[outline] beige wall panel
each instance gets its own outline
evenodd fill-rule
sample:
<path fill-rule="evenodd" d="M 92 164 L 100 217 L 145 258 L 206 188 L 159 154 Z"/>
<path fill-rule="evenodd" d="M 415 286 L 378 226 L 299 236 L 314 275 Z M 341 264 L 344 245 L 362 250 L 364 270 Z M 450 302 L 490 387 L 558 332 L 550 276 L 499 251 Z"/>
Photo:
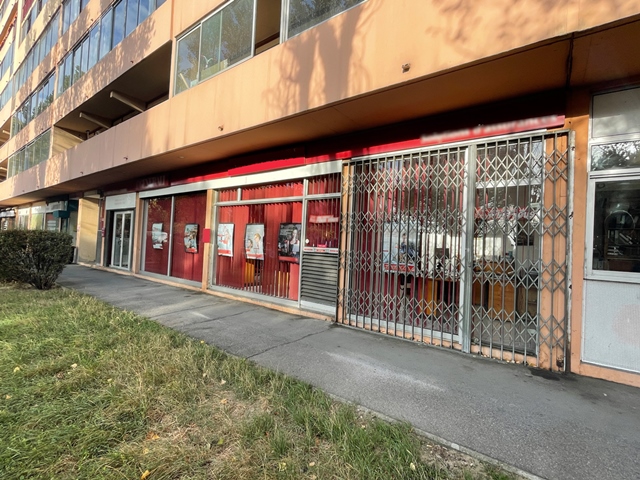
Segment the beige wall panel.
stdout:
<path fill-rule="evenodd" d="M 143 116 L 139 115 L 112 129 L 114 132 L 113 166 L 123 165 L 141 158 L 143 138 L 153 134 L 152 131 L 145 129 L 146 124 L 145 120 L 148 115 Z"/>
<path fill-rule="evenodd" d="M 172 102 L 165 102 L 156 106 L 135 118 L 139 121 L 143 123 L 142 142 L 142 147 L 141 154 L 148 156 L 157 155 L 169 151 L 169 134 L 171 126 L 171 118 L 175 113 Z M 182 112 L 185 116 L 187 112 Z M 158 134 L 153 132 L 161 132 Z"/>
<path fill-rule="evenodd" d="M 98 199 L 79 199 L 78 228 L 77 240 L 78 254 L 78 261 L 81 262 L 91 263 L 96 261 L 96 253 L 99 216 Z"/>

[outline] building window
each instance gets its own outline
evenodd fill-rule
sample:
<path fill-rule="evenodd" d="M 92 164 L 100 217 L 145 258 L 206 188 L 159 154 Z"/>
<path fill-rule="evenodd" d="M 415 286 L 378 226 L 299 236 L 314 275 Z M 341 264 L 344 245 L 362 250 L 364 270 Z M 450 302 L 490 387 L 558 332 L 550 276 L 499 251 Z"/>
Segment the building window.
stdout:
<path fill-rule="evenodd" d="M 234 0 L 204 20 L 198 25 L 178 40 L 176 65 L 174 83 L 174 90 L 176 94 L 188 89 L 219 72 L 253 55 L 253 48 L 252 44 L 254 25 L 255 0 Z"/>
<path fill-rule="evenodd" d="M 287 24 L 287 38 L 290 38 L 332 17 L 354 6 L 364 2 L 364 0 L 289 0 Z"/>
<path fill-rule="evenodd" d="M 36 165 L 48 159 L 49 157 L 51 141 L 51 130 L 49 129 L 34 140 L 10 156 L 8 162 L 8 166 L 7 177 L 11 177 Z"/>
<path fill-rule="evenodd" d="M 52 73 L 27 99 L 15 112 L 12 118 L 11 129 L 11 136 L 15 135 L 20 131 L 32 120 L 41 113 L 53 102 L 54 94 L 54 84 L 55 78 Z"/>
<path fill-rule="evenodd" d="M 603 181 L 595 183 L 594 207 L 593 256 L 593 270 L 624 272 L 640 272 L 640 179 L 615 181 Z"/>
<path fill-rule="evenodd" d="M 102 17 L 91 28 L 89 34 L 78 43 L 67 55 L 59 65 L 58 82 L 57 92 L 61 94 L 77 81 L 113 48 L 114 48 L 154 11 L 164 2 L 157 0 L 122 0 L 114 6 L 108 9 Z M 75 6 L 75 1 L 69 1 L 69 11 L 73 13 Z M 83 9 L 87 1 L 83 0 L 81 4 Z"/>
<path fill-rule="evenodd" d="M 79 1 L 81 0 L 66 0 L 63 5 L 63 20 L 62 35 L 66 32 L 70 26 L 76 19 L 84 8 L 88 2 L 87 0 Z"/>
<path fill-rule="evenodd" d="M 58 29 L 60 16 L 57 12 L 52 21 L 49 23 L 40 37 L 26 56 L 22 64 L 16 70 L 14 77 L 14 81 L 15 93 L 19 90 L 40 63 L 44 60 L 58 40 Z"/>
<path fill-rule="evenodd" d="M 640 230 L 640 135 L 638 131 L 640 88 L 595 95 L 593 100 L 590 157 L 589 189 L 592 254 L 590 260 L 590 273 L 597 277 L 623 278 L 635 281 L 640 281 Z"/>

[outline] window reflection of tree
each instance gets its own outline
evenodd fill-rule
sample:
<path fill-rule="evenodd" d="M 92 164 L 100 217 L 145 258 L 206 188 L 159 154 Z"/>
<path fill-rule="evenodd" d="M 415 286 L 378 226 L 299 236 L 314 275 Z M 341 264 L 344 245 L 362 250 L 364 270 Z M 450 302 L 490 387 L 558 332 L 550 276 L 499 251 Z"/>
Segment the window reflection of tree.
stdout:
<path fill-rule="evenodd" d="M 617 168 L 621 168 L 640 167 L 640 141 L 634 141 L 630 142 L 626 142 L 603 145 L 597 145 L 592 148 L 592 170 L 601 170 Z"/>

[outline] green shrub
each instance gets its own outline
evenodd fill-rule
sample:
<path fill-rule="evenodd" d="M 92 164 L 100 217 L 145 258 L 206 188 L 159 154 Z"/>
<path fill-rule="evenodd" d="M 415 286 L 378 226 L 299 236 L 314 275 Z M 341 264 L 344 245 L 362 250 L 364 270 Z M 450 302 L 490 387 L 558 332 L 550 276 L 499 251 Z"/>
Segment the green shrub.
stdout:
<path fill-rule="evenodd" d="M 70 259 L 72 252 L 72 237 L 66 233 L 43 231 L 35 231 L 13 230 L 0 233 L 0 275 L 3 281 L 15 281 L 28 283 L 41 290 L 48 289 L 52 287 L 65 266 Z"/>
<path fill-rule="evenodd" d="M 28 232 L 24 230 L 10 230 L 0 232 L 0 280 L 10 282 L 12 281 L 23 282 L 27 280 L 23 276 L 24 271 L 23 266 L 23 261 L 24 253 L 27 248 L 28 238 Z"/>

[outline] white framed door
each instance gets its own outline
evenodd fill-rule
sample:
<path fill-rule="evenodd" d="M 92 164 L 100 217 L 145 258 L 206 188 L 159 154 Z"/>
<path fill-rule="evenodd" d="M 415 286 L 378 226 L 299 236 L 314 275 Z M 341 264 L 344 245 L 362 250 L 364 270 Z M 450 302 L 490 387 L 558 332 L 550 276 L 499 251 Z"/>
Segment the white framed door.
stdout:
<path fill-rule="evenodd" d="M 111 263 L 111 267 L 131 270 L 130 262 L 132 251 L 133 215 L 134 211 L 122 211 L 120 212 L 114 212 Z"/>

